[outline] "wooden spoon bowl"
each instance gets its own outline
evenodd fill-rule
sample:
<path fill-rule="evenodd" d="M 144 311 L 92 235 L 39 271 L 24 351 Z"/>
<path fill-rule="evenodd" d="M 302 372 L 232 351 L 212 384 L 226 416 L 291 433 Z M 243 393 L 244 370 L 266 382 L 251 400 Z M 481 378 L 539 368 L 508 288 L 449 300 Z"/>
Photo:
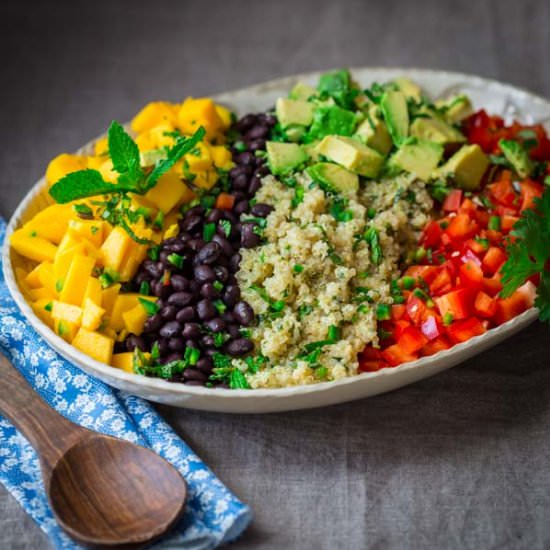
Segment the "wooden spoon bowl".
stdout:
<path fill-rule="evenodd" d="M 118 546 L 137 547 L 153 541 L 167 532 L 183 514 L 187 492 L 186 483 L 180 474 L 172 465 L 149 449 L 109 436 L 99 434 L 73 424 L 53 410 L 37 395 L 5 357 L 0 354 L 0 411 L 13 422 L 29 440 L 39 455 L 46 489 L 52 509 L 61 527 L 72 537 L 85 546 L 97 548 Z"/>

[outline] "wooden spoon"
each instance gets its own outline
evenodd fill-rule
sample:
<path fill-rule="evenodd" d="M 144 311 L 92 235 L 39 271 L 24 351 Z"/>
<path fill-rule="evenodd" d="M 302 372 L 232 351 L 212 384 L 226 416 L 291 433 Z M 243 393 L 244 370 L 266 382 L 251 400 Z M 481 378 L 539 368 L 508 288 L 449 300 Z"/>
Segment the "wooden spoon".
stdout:
<path fill-rule="evenodd" d="M 45 403 L 4 356 L 0 354 L 0 410 L 28 439 L 39 455 L 45 487 L 53 511 L 61 527 L 72 537 L 82 544 L 91 547 L 108 547 L 120 545 L 139 546 L 158 538 L 168 531 L 183 514 L 187 490 L 185 481 L 173 466 L 150 450 L 116 438 L 96 433 L 74 424 L 56 412 Z"/>

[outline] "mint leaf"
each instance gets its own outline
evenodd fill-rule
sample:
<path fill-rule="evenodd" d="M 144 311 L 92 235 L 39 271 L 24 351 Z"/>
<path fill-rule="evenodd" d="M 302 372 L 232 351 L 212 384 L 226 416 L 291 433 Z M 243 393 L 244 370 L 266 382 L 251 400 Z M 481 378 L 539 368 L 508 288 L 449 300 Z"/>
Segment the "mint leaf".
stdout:
<path fill-rule="evenodd" d="M 139 150 L 136 144 L 117 121 L 113 121 L 110 126 L 108 132 L 108 143 L 109 155 L 113 164 L 113 169 L 120 174 L 119 179 L 119 183 L 133 184 L 136 190 L 144 178 L 144 174 L 140 164 L 140 157 Z"/>
<path fill-rule="evenodd" d="M 192 150 L 203 138 L 205 134 L 205 129 L 201 126 L 191 137 L 187 138 L 182 136 L 178 137 L 173 147 L 169 149 L 166 158 L 159 161 L 147 179 L 145 186 L 145 191 L 149 190 L 156 184 L 160 177 L 175 165 L 182 156 Z"/>
<path fill-rule="evenodd" d="M 134 190 L 134 186 L 123 184 L 115 184 L 105 181 L 101 175 L 97 170 L 89 169 L 69 173 L 59 180 L 50 188 L 49 193 L 56 202 L 61 203 L 67 203 L 78 199 L 110 193 L 117 193 Z"/>

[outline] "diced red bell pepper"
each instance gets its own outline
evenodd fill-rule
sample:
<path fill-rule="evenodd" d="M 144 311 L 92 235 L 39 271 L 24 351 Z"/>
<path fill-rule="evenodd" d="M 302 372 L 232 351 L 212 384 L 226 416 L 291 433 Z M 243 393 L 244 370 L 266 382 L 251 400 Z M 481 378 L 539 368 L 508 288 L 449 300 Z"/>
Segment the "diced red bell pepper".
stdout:
<path fill-rule="evenodd" d="M 382 351 L 382 356 L 384 360 L 392 366 L 396 366 L 400 364 L 416 360 L 419 356 L 416 354 L 411 354 L 407 353 L 403 350 L 399 344 L 395 344 Z"/>
<path fill-rule="evenodd" d="M 402 335 L 405 330 L 411 326 L 411 322 L 405 319 L 401 319 L 399 320 L 394 322 L 393 325 L 392 335 L 393 335 L 395 341 L 398 341 L 399 339 Z"/>
<path fill-rule="evenodd" d="M 487 245 L 475 239 L 468 239 L 464 244 L 465 251 L 470 250 L 479 257 L 485 253 L 487 249 Z"/>
<path fill-rule="evenodd" d="M 522 212 L 526 209 L 535 207 L 534 201 L 537 197 L 539 200 L 542 196 L 544 190 L 542 185 L 536 182 L 529 179 L 525 179 L 520 185 L 520 189 L 521 203 L 520 212 Z"/>
<path fill-rule="evenodd" d="M 370 345 L 365 347 L 363 351 L 358 355 L 359 369 L 362 372 L 370 372 L 379 370 L 388 366 L 386 362 L 382 359 L 381 350 L 380 350 Z"/>
<path fill-rule="evenodd" d="M 235 197 L 233 195 L 223 192 L 218 195 L 216 200 L 215 207 L 222 210 L 230 210 L 233 206 L 235 201 Z"/>
<path fill-rule="evenodd" d="M 406 308 L 405 304 L 393 304 L 391 307 L 391 320 L 393 321 L 397 321 L 403 318 L 406 313 Z"/>
<path fill-rule="evenodd" d="M 518 216 L 505 214 L 501 216 L 501 226 L 502 232 L 506 233 L 510 231 L 518 220 L 519 218 Z"/>
<path fill-rule="evenodd" d="M 408 298 L 406 303 L 407 313 L 409 317 L 414 324 L 418 326 L 425 320 L 429 312 L 429 309 L 424 301 L 413 294 L 411 294 Z"/>
<path fill-rule="evenodd" d="M 474 310 L 476 314 L 482 317 L 487 318 L 491 318 L 495 315 L 497 307 L 497 300 L 489 295 L 482 291 L 479 291 L 476 296 L 474 303 Z"/>
<path fill-rule="evenodd" d="M 443 211 L 450 212 L 454 212 L 458 211 L 462 201 L 463 191 L 460 189 L 452 189 L 447 195 L 443 203 L 442 207 Z"/>
<path fill-rule="evenodd" d="M 417 328 L 414 326 L 409 326 L 404 330 L 399 339 L 397 343 L 405 354 L 413 354 L 417 352 L 428 342 L 428 338 Z"/>
<path fill-rule="evenodd" d="M 457 321 L 446 327 L 447 334 L 453 343 L 460 343 L 468 340 L 474 336 L 480 335 L 486 332 L 486 328 L 478 318 L 474 317 L 469 317 L 469 318 Z"/>
<path fill-rule="evenodd" d="M 437 296 L 446 293 L 452 290 L 454 283 L 451 273 L 450 269 L 447 267 L 442 267 L 436 277 L 429 286 L 431 296 Z"/>
<path fill-rule="evenodd" d="M 421 242 L 426 248 L 432 248 L 439 244 L 440 238 L 442 234 L 442 230 L 439 224 L 435 221 L 431 221 L 425 226 L 422 237 Z"/>
<path fill-rule="evenodd" d="M 482 266 L 483 270 L 486 275 L 492 275 L 498 271 L 498 270 L 506 260 L 507 258 L 506 254 L 501 248 L 492 246 L 487 251 L 482 261 Z"/>
<path fill-rule="evenodd" d="M 484 292 L 485 292 L 491 296 L 495 296 L 497 294 L 501 291 L 503 287 L 499 273 L 496 273 L 492 278 L 485 277 L 483 280 L 483 288 Z"/>
<path fill-rule="evenodd" d="M 512 183 L 510 179 L 502 179 L 493 183 L 492 183 L 487 186 L 492 199 L 498 203 L 504 206 L 512 207 L 517 199 L 517 195 L 513 187 Z"/>
<path fill-rule="evenodd" d="M 371 360 L 369 361 L 360 361 L 358 369 L 360 372 L 375 372 L 384 368 L 388 368 L 390 365 L 383 360 Z"/>
<path fill-rule="evenodd" d="M 495 315 L 495 321 L 498 325 L 504 323 L 522 313 L 534 305 L 536 294 L 536 286 L 530 281 L 528 281 L 520 287 L 508 298 L 502 298 L 497 300 L 497 307 Z"/>
<path fill-rule="evenodd" d="M 468 214 L 460 213 L 451 219 L 448 227 L 446 228 L 445 233 L 453 240 L 464 240 L 474 236 L 479 228 L 478 225 Z"/>
<path fill-rule="evenodd" d="M 428 285 L 436 277 L 439 271 L 439 267 L 435 266 L 425 265 L 414 265 L 407 268 L 404 274 L 406 276 L 412 277 L 418 281 L 421 279 L 425 281 Z"/>
<path fill-rule="evenodd" d="M 473 297 L 472 299 L 472 289 L 462 288 L 450 292 L 434 299 L 442 319 L 448 314 L 450 314 L 453 320 L 463 319 L 471 315 Z"/>
<path fill-rule="evenodd" d="M 483 281 L 483 272 L 481 268 L 477 263 L 472 260 L 468 260 L 459 268 L 460 277 L 462 285 L 473 288 L 481 288 Z"/>
<path fill-rule="evenodd" d="M 468 197 L 467 196 L 462 202 L 458 210 L 458 212 L 462 213 L 466 213 L 470 215 L 471 216 L 476 212 L 477 208 L 474 202 Z"/>
<path fill-rule="evenodd" d="M 432 355 L 441 351 L 449 349 L 451 345 L 448 341 L 445 336 L 440 336 L 435 339 L 430 341 L 423 347 L 421 351 L 421 355 L 426 356 Z"/>

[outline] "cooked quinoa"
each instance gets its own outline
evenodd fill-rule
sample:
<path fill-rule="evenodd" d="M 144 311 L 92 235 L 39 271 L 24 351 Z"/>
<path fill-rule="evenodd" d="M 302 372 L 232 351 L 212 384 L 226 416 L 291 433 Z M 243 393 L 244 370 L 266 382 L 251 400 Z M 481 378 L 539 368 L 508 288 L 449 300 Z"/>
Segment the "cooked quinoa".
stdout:
<path fill-rule="evenodd" d="M 254 372 L 248 371 L 246 375 L 251 387 L 279 387 L 339 379 L 356 374 L 358 367 L 357 355 L 368 343 L 377 344 L 377 304 L 392 304 L 391 281 L 397 277 L 400 258 L 415 241 L 419 231 L 428 220 L 432 202 L 422 182 L 411 176 L 401 176 L 380 182 L 370 181 L 356 193 L 348 194 L 342 202 L 312 183 L 307 175 L 298 175 L 293 188 L 268 175 L 256 196 L 256 201 L 273 205 L 275 210 L 268 216 L 264 233 L 265 245 L 242 251 L 243 257 L 237 277 L 244 299 L 251 305 L 259 319 L 258 326 L 250 331 L 258 353 L 268 359 Z M 379 247 L 368 238 L 364 238 L 366 232 L 377 235 Z"/>

